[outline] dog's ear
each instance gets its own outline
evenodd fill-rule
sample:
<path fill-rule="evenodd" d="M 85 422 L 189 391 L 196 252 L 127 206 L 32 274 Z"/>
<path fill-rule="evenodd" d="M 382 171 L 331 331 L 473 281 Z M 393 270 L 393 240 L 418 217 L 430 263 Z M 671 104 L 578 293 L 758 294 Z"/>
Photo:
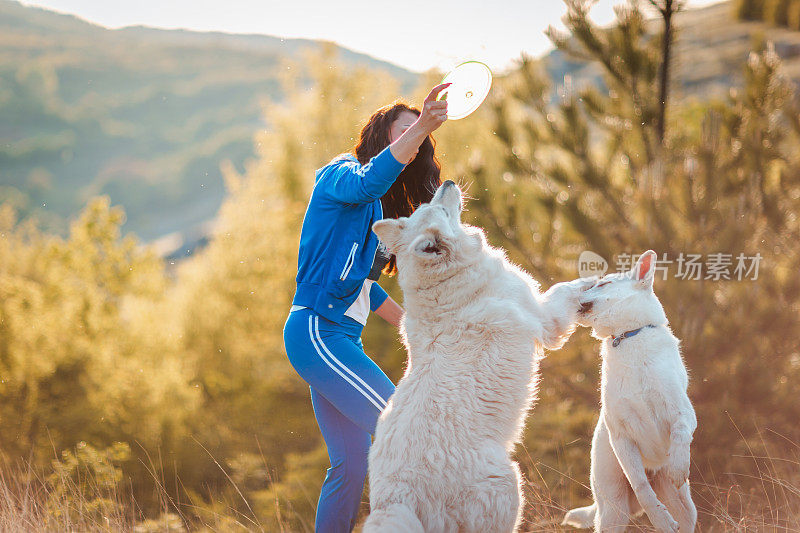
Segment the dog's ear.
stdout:
<path fill-rule="evenodd" d="M 656 263 L 656 253 L 652 250 L 648 250 L 640 256 L 633 270 L 633 278 L 636 282 L 638 288 L 647 289 L 652 289 Z"/>
<path fill-rule="evenodd" d="M 405 227 L 405 218 L 395 219 L 390 218 L 377 221 L 372 225 L 372 229 L 390 253 L 395 254 L 400 243 L 400 239 L 402 231 Z"/>

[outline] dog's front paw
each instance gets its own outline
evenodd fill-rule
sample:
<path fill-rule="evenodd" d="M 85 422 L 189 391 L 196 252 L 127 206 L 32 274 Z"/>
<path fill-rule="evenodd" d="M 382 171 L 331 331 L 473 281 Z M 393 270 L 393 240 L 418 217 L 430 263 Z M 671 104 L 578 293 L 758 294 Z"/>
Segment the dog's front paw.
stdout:
<path fill-rule="evenodd" d="M 672 516 L 663 504 L 659 503 L 654 512 L 648 514 L 649 519 L 650 517 L 651 522 L 657 531 L 665 533 L 677 533 L 679 530 L 679 524 Z"/>
<path fill-rule="evenodd" d="M 586 291 L 596 284 L 599 278 L 598 276 L 589 276 L 591 277 L 579 278 L 568 283 L 571 287 L 579 293 L 585 292 Z"/>
<path fill-rule="evenodd" d="M 664 468 L 666 476 L 670 479 L 675 486 L 679 489 L 686 482 L 689 476 L 690 464 L 690 454 L 688 446 L 674 446 L 670 449 L 667 463 Z"/>
<path fill-rule="evenodd" d="M 555 296 L 562 298 L 577 298 L 584 292 L 593 286 L 597 280 L 597 276 L 586 278 L 580 278 L 570 281 L 560 282 L 553 285 L 547 292 L 548 295 Z"/>
<path fill-rule="evenodd" d="M 581 278 L 566 282 L 559 283 L 553 286 L 553 289 L 557 290 L 564 298 L 572 303 L 578 302 L 582 295 L 596 283 L 598 277 L 594 276 L 589 278 Z"/>

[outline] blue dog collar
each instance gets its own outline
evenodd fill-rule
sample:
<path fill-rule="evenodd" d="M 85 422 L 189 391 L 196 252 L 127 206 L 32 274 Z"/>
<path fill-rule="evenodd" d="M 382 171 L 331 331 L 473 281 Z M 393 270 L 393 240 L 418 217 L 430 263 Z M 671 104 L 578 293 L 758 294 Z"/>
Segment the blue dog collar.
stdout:
<path fill-rule="evenodd" d="M 637 329 L 624 332 L 618 336 L 612 335 L 612 346 L 617 347 L 623 339 L 634 336 L 639 333 L 642 329 L 647 328 L 655 328 L 655 325 L 647 325 Z"/>

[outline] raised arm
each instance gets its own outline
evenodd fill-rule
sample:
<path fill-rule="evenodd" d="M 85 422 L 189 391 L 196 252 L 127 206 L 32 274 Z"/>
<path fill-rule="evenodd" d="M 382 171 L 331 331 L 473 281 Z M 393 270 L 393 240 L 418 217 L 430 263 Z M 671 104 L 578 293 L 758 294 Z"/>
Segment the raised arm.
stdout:
<path fill-rule="evenodd" d="M 422 112 L 416 121 L 398 138 L 388 147 L 397 160 L 405 164 L 409 163 L 415 156 L 423 140 L 447 120 L 447 101 L 436 101 L 440 92 L 451 84 L 439 84 L 431 90 L 424 102 Z"/>
<path fill-rule="evenodd" d="M 450 84 L 442 84 L 433 88 L 425 100 L 421 114 L 409 128 L 385 149 L 364 165 L 354 161 L 344 161 L 328 170 L 320 177 L 317 186 L 334 199 L 343 203 L 365 203 L 373 201 L 381 197 L 387 192 L 407 163 L 413 159 L 423 141 L 446 120 L 447 106 L 446 101 L 435 101 L 438 94 Z"/>
<path fill-rule="evenodd" d="M 395 158 L 388 147 L 363 165 L 355 161 L 343 160 L 338 164 L 330 166 L 318 180 L 316 188 L 338 202 L 350 204 L 368 203 L 382 197 L 389 189 L 405 166 Z"/>

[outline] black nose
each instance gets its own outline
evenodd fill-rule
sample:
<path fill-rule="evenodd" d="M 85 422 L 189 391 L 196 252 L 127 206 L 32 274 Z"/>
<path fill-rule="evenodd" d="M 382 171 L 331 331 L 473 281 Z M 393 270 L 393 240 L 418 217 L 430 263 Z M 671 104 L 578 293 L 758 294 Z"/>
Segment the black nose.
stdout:
<path fill-rule="evenodd" d="M 584 314 L 588 312 L 592 309 L 593 305 L 593 301 L 589 301 L 585 302 L 581 302 L 579 312 Z"/>
<path fill-rule="evenodd" d="M 455 182 L 451 180 L 447 180 L 442 184 L 442 188 L 443 187 L 455 186 Z"/>

